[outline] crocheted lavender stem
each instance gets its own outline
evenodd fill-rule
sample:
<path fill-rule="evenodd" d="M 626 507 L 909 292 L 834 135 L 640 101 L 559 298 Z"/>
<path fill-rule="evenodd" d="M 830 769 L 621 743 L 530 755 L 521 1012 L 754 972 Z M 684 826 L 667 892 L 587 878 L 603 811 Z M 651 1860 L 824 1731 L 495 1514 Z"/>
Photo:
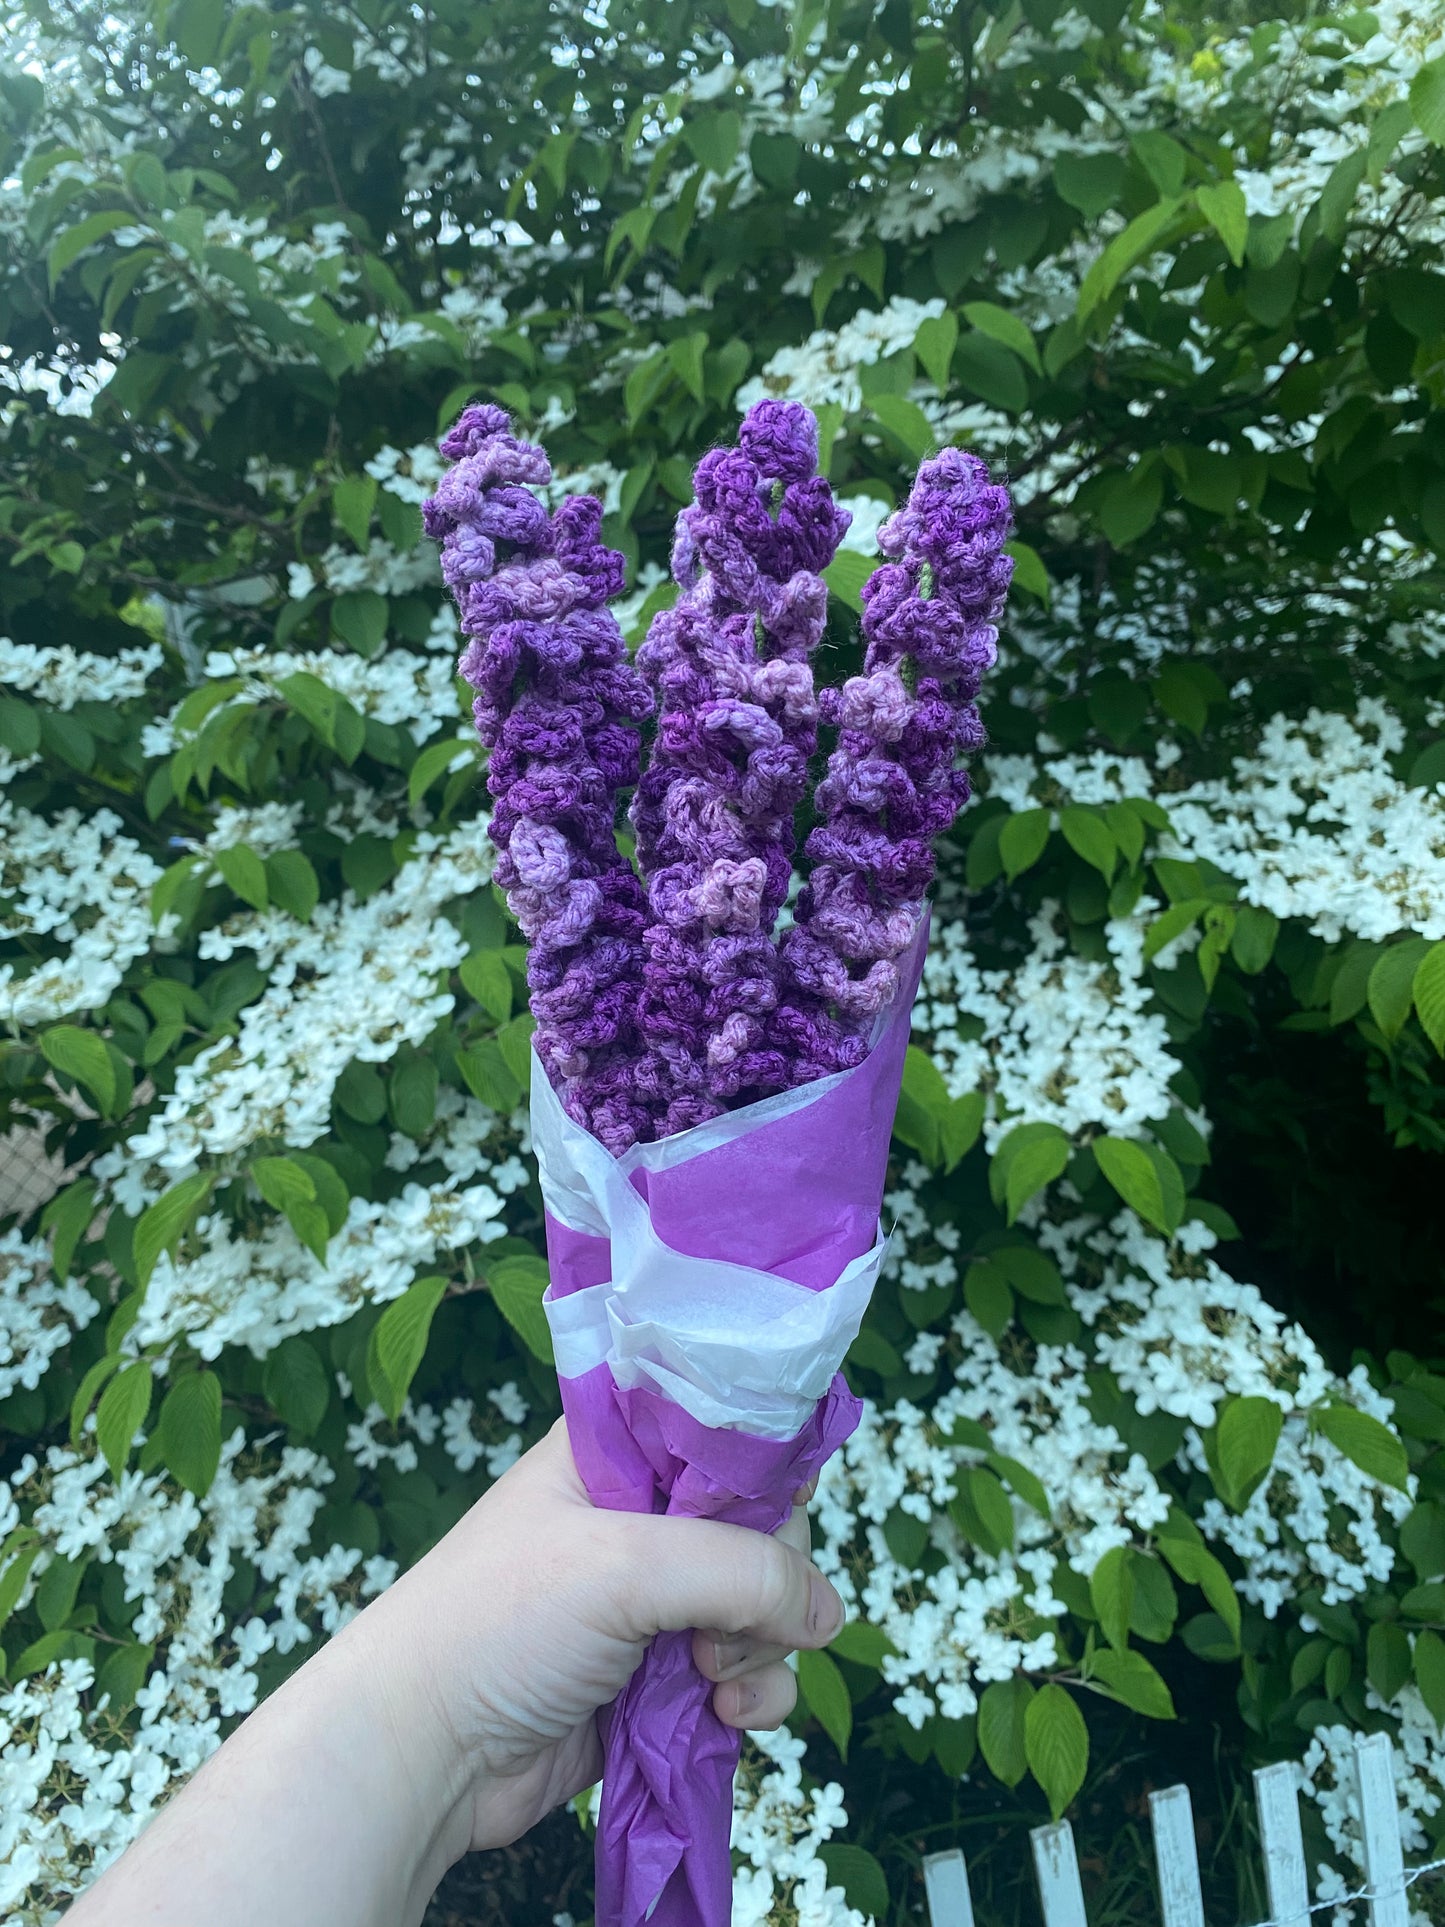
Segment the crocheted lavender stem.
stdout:
<path fill-rule="evenodd" d="M 896 994 L 898 960 L 915 930 L 935 868 L 932 840 L 948 829 L 971 791 L 958 755 L 981 747 L 985 737 L 974 699 L 983 676 L 996 660 L 998 628 L 1014 566 L 1003 550 L 1013 527 L 1009 496 L 978 458 L 950 447 L 921 467 L 906 506 L 883 525 L 877 542 L 886 560 L 864 586 L 865 673 L 822 695 L 823 721 L 838 726 L 839 739 L 814 797 L 818 821 L 805 846 L 813 866 L 780 951 L 788 990 L 775 1015 L 772 1031 L 793 1054 L 799 1084 L 856 1061 L 876 1016 Z"/>
<path fill-rule="evenodd" d="M 736 448 L 710 451 L 695 471 L 695 504 L 679 516 L 672 561 L 680 600 L 656 618 L 637 660 L 659 695 L 659 733 L 631 809 L 653 917 L 646 939 L 640 1026 L 649 1050 L 639 1069 L 639 1087 L 657 1108 L 666 1135 L 795 1081 L 793 1066 L 767 1035 L 767 1020 L 778 999 L 779 961 L 771 934 L 791 877 L 795 811 L 806 787 L 808 758 L 816 747 L 818 710 L 809 658 L 823 631 L 828 593 L 820 577 L 849 522 L 816 470 L 817 422 L 801 404 L 764 400 L 747 413 Z"/>
<path fill-rule="evenodd" d="M 619 793 L 637 780 L 641 740 L 636 725 L 652 711 L 651 695 L 627 657 L 621 633 L 606 604 L 623 586 L 623 558 L 598 540 L 602 507 L 592 497 L 572 496 L 551 513 L 531 490 L 551 480 L 546 453 L 512 435 L 505 410 L 474 404 L 441 442 L 441 452 L 455 462 L 423 509 L 425 528 L 441 544 L 443 576 L 457 603 L 466 643 L 458 671 L 475 689 L 474 720 L 490 754 L 488 781 L 494 803 L 490 834 L 498 849 L 495 873 L 531 946 L 528 967 L 538 1052 L 569 1112 L 617 1153 L 649 1131 L 650 1116 L 631 1089 L 645 906 L 640 882 L 616 845 Z"/>

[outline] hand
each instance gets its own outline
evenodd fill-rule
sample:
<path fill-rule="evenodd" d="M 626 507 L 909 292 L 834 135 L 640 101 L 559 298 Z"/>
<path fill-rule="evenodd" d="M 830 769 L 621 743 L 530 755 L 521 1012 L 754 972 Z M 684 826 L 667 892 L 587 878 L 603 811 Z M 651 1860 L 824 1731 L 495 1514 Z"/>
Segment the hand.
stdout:
<path fill-rule="evenodd" d="M 470 1848 L 503 1845 L 598 1776 L 602 1757 L 595 1716 L 622 1690 L 656 1632 L 699 1626 L 693 1653 L 726 1724 L 757 1729 L 782 1722 L 796 1697 L 786 1651 L 825 1644 L 843 1622 L 842 1602 L 806 1557 L 807 1521 L 800 1509 L 775 1537 L 715 1522 L 598 1511 L 588 1502 L 560 1424 L 495 1485 L 447 1537 L 257 1710 L 66 1917 L 81 1927 L 192 1927 L 202 1913 L 209 1927 L 385 1927 L 418 1922 L 443 1871 Z"/>
<path fill-rule="evenodd" d="M 797 1684 L 783 1656 L 798 1646 L 823 1646 L 843 1624 L 843 1606 L 829 1582 L 807 1561 L 808 1520 L 800 1506 L 775 1537 L 705 1521 L 598 1511 L 588 1501 L 560 1421 L 410 1573 L 365 1612 L 342 1639 L 372 1645 L 379 1666 L 399 1665 L 390 1687 L 398 1726 L 418 1718 L 417 1698 L 430 1705 L 435 1726 L 464 1767 L 463 1830 L 472 1849 L 506 1844 L 600 1775 L 603 1754 L 595 1715 L 623 1689 L 656 1632 L 707 1625 L 692 1638 L 695 1664 L 715 1684 L 713 1707 L 724 1724 L 754 1730 L 780 1725 L 795 1704 Z"/>

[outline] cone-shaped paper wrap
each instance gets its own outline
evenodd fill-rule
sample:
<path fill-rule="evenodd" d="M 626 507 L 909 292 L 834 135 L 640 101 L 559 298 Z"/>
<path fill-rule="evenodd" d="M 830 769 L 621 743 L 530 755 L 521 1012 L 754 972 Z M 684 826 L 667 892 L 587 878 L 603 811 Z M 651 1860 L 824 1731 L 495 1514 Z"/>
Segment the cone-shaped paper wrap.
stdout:
<path fill-rule="evenodd" d="M 926 921 L 900 971 L 900 991 L 862 1065 L 614 1157 L 567 1116 L 534 1057 L 531 1120 L 545 1204 L 552 1283 L 546 1299 L 572 1448 L 591 1498 L 605 1508 L 713 1517 L 773 1532 L 787 1515 L 793 1497 L 856 1426 L 858 1406 L 838 1370 L 860 1324 L 885 1253 L 878 1219 L 913 1002 L 926 944 Z M 731 1911 L 730 1825 L 739 1736 L 716 1719 L 685 1633 L 660 1636 L 615 1707 L 608 1727 L 597 1860 L 597 1927 L 727 1927 Z"/>

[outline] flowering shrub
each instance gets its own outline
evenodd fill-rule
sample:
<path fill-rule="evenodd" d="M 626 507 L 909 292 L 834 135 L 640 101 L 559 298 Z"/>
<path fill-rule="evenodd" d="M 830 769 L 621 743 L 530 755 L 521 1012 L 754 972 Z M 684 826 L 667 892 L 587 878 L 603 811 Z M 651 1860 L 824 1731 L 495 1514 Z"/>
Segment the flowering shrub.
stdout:
<path fill-rule="evenodd" d="M 546 438 L 546 502 L 575 540 L 568 568 L 625 557 L 621 634 L 678 645 L 638 661 L 666 719 L 704 574 L 717 585 L 703 485 L 676 579 L 668 537 L 710 443 L 732 445 L 743 410 L 800 399 L 848 529 L 811 530 L 827 600 L 781 611 L 765 568 L 718 590 L 844 693 L 822 720 L 814 775 L 930 699 L 867 576 L 931 534 L 927 504 L 890 523 L 920 461 L 959 441 L 1007 477 L 1017 507 L 1013 592 L 974 799 L 944 850 L 888 1204 L 891 1266 L 849 1364 L 869 1414 L 815 1504 L 821 1557 L 857 1616 L 830 1654 L 803 1657 L 795 1730 L 745 1764 L 735 1844 L 739 1920 L 902 1919 L 919 1903 L 921 1851 L 964 1837 L 993 1911 L 1015 1906 L 1028 1819 L 1072 1808 L 1094 1876 L 1128 1891 L 1118 1862 L 1143 1786 L 1185 1776 L 1229 1844 L 1230 1794 L 1252 1762 L 1300 1761 L 1311 1864 L 1331 1897 L 1355 1882 L 1347 1758 L 1359 1729 L 1396 1735 L 1412 1850 L 1445 1836 L 1445 1382 L 1433 1158 L 1445 1149 L 1445 40 L 1430 9 L 932 0 L 276 11 L 185 0 L 92 23 L 12 0 L 0 70 L 0 1122 L 63 1166 L 52 1197 L 0 1195 L 0 1912 L 49 1921 L 274 1681 L 458 1516 L 557 1410 L 541 1300 L 540 1199 L 527 1153 L 527 945 L 494 882 L 464 643 L 420 505 L 439 492 L 437 437 L 476 396 Z M 798 1023 L 861 984 L 888 960 L 887 918 L 857 933 L 858 985 L 814 981 L 809 929 L 848 910 L 877 801 L 839 776 L 812 831 L 828 885 L 793 907 Z M 766 1067 L 754 1032 L 721 1007 L 690 1019 L 691 1048 L 727 1103 Z M 789 853 L 767 810 L 724 825 L 776 899 Z M 959 744 L 975 741 L 970 665 L 951 664 L 939 698 Z M 776 688 L 735 691 L 812 754 L 812 722 Z M 593 641 L 610 700 L 639 700 L 599 607 Z M 636 836 L 677 830 L 671 790 L 637 800 Z"/>

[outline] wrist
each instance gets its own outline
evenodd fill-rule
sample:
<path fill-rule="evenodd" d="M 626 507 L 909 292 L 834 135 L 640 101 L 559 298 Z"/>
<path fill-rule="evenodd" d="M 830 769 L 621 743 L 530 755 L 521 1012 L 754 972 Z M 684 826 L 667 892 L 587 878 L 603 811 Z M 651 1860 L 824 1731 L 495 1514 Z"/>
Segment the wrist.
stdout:
<path fill-rule="evenodd" d="M 331 1662 L 335 1677 L 325 1684 L 341 1715 L 341 1734 L 358 1753 L 357 1770 L 368 1786 L 384 1787 L 387 1796 L 375 1820 L 387 1838 L 403 1885 L 404 1919 L 418 1922 L 439 1881 L 471 1845 L 472 1769 L 446 1706 L 440 1703 L 430 1669 L 425 1629 L 409 1623 L 399 1601 L 383 1595 L 354 1620 L 317 1659 Z"/>

